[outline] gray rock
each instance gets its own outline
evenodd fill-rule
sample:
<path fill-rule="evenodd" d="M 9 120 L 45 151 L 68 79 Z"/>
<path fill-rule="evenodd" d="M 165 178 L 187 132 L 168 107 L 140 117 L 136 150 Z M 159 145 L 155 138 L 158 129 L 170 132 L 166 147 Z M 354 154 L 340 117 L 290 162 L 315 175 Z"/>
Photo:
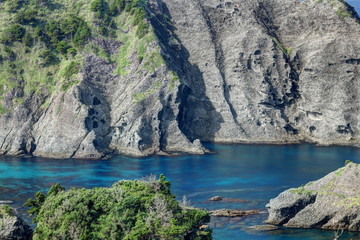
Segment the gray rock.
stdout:
<path fill-rule="evenodd" d="M 280 229 L 279 227 L 272 225 L 255 225 L 248 228 L 249 229 L 253 231 L 272 231 Z"/>
<path fill-rule="evenodd" d="M 219 196 L 216 196 L 212 197 L 208 200 L 211 201 L 222 201 L 223 199 L 223 197 Z"/>
<path fill-rule="evenodd" d="M 209 211 L 210 215 L 216 217 L 244 217 L 252 215 L 258 214 L 261 212 L 258 210 L 243 210 L 225 209 L 221 209 L 217 210 Z"/>
<path fill-rule="evenodd" d="M 137 60 L 137 51 L 129 53 L 129 64 L 123 68 L 126 74 L 117 74 L 117 64 L 93 55 L 84 56 L 83 68 L 78 77 L 79 83 L 63 93 L 58 91 L 35 93 L 27 97 L 23 104 L 15 105 L 13 99 L 24 94 L 24 83 L 16 79 L 18 87 L 8 91 L 4 88 L 4 106 L 12 110 L 0 116 L 0 154 L 18 155 L 22 154 L 58 158 L 99 158 L 111 154 L 142 156 L 153 154 L 176 154 L 183 153 L 202 154 L 206 152 L 200 142 L 249 143 L 270 143 L 277 144 L 307 142 L 322 144 L 360 145 L 360 107 L 359 85 L 360 57 L 360 25 L 356 16 L 346 18 L 339 13 L 339 9 L 345 11 L 347 6 L 342 1 L 254 0 L 229 0 L 225 2 L 216 0 L 149 0 L 150 9 L 157 17 L 149 20 L 159 37 L 147 46 L 147 53 L 161 54 L 164 61 L 157 59 L 157 65 L 150 67 L 144 62 Z M 115 40 L 94 39 L 93 43 L 104 49 L 105 54 L 113 55 L 124 46 Z M 171 21 L 164 19 L 165 14 Z"/>
<path fill-rule="evenodd" d="M 4 205 L 0 205 L 0 239 L 3 240 L 30 240 L 32 237 L 32 231 L 31 227 L 14 212 L 14 210 L 9 207 Z"/>
<path fill-rule="evenodd" d="M 289 189 L 282 193 L 276 198 L 271 200 L 267 206 L 269 213 L 269 217 L 266 223 L 278 225 L 282 225 L 286 227 L 295 228 L 312 228 L 335 229 L 345 229 L 353 231 L 360 231 L 360 217 L 358 214 L 360 210 L 360 202 L 359 198 L 360 194 L 360 178 L 358 177 L 360 173 L 360 164 L 349 163 L 344 167 L 337 170 L 314 182 L 309 183 L 296 189 Z"/>
<path fill-rule="evenodd" d="M 214 201 L 229 202 L 248 202 L 248 200 L 242 199 L 227 198 L 220 196 L 214 196 L 209 199 L 207 200 L 210 201 Z"/>

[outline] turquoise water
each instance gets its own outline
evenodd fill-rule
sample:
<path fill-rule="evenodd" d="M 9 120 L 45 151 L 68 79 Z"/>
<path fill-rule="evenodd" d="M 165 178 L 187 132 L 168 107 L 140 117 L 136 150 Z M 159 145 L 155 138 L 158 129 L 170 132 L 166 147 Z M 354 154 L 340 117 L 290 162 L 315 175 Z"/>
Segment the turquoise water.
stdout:
<path fill-rule="evenodd" d="M 83 187 L 108 186 L 121 179 L 133 179 L 152 174 L 158 174 L 163 173 L 172 183 L 172 190 L 180 200 L 184 194 L 189 198 L 194 206 L 209 209 L 231 208 L 242 209 L 256 209 L 263 210 L 263 214 L 242 219 L 213 218 L 210 224 L 214 230 L 214 239 L 218 240 L 237 239 L 298 239 L 306 240 L 315 239 L 333 239 L 333 231 L 281 229 L 277 231 L 261 233 L 251 232 L 247 227 L 259 224 L 267 218 L 265 206 L 269 199 L 275 197 L 281 192 L 290 187 L 297 187 L 311 180 L 315 180 L 344 165 L 345 159 L 360 163 L 360 149 L 349 147 L 317 147 L 310 145 L 292 145 L 282 146 L 260 145 L 206 145 L 216 153 L 202 156 L 185 156 L 173 157 L 155 156 L 144 158 L 133 158 L 118 156 L 108 160 L 73 160 L 69 159 L 57 160 L 38 158 L 16 158 L 4 157 L 0 158 L 0 200 L 14 200 L 13 207 L 20 207 L 20 213 L 25 216 L 25 209 L 20 206 L 37 191 L 45 191 L 53 184 L 58 182 L 67 187 Z M 216 195 L 220 195 L 224 197 L 248 200 L 246 202 L 212 203 L 205 200 Z M 358 233 L 344 233 L 340 239 L 360 239 Z"/>

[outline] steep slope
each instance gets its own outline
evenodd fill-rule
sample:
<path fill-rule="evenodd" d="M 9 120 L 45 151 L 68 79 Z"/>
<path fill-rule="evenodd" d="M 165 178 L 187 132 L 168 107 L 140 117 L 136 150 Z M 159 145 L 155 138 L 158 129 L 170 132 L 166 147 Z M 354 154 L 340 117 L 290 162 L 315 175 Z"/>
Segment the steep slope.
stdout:
<path fill-rule="evenodd" d="M 325 144 L 357 144 L 359 140 L 358 135 L 358 102 L 360 43 L 360 26 L 355 14 L 351 17 L 345 4 L 339 1 L 290 1 L 284 0 L 262 1 L 209 1 L 193 0 L 191 1 L 164 1 L 169 10 L 177 36 L 190 55 L 189 62 L 198 68 L 199 75 L 192 75 L 186 84 L 191 90 L 182 106 L 181 128 L 190 139 L 199 139 L 207 141 L 230 142 L 264 142 L 277 143 L 307 141 Z M 196 90 L 202 85 L 202 95 Z"/>
<path fill-rule="evenodd" d="M 303 186 L 296 189 L 290 189 L 283 192 L 277 197 L 271 200 L 267 206 L 269 213 L 269 217 L 266 222 L 271 224 L 282 225 L 292 228 L 313 228 L 336 229 L 344 229 L 354 231 L 360 231 L 360 219 L 357 213 L 359 212 L 359 169 L 359 164 L 349 163 L 344 167 L 339 169 L 314 182 L 310 182 Z"/>
<path fill-rule="evenodd" d="M 149 9 L 144 1 L 94 1 L 90 4 L 87 0 L 79 2 L 46 1 L 48 5 L 43 7 L 42 3 L 24 2 L 14 10 L 9 9 L 13 2 L 9 0 L 1 3 L 3 7 L 1 18 L 9 20 L 11 24 L 22 11 L 32 11 L 41 5 L 37 20 L 32 25 L 15 23 L 10 26 L 20 26 L 33 36 L 31 47 L 27 47 L 23 38 L 3 42 L 3 52 L 10 51 L 16 56 L 12 59 L 6 57 L 2 63 L 1 87 L 2 91 L 2 114 L 0 118 L 0 151 L 5 154 L 32 154 L 38 156 L 61 158 L 98 158 L 113 152 L 138 156 L 153 154 L 162 150 L 182 152 L 203 153 L 203 149 L 190 143 L 180 130 L 176 120 L 179 104 L 176 100 L 177 87 L 179 83 L 177 75 L 168 69 L 160 53 L 160 49 L 152 28 L 144 18 L 146 14 L 143 9 Z M 63 19 L 69 13 L 70 20 L 77 15 L 89 27 L 88 34 L 79 45 L 73 41 L 81 29 L 68 36 L 64 32 L 69 30 L 69 25 L 62 29 Z M 1 36 L 6 36 L 9 30 L 4 26 Z M 64 53 L 62 45 L 69 46 Z M 9 65 L 14 66 L 14 70 L 8 70 Z M 109 10 L 115 5 L 114 14 Z M 94 3 L 100 3 L 100 11 Z M 74 55 L 69 49 L 75 49 Z"/>
<path fill-rule="evenodd" d="M 99 158 L 107 154 L 116 153 L 139 156 L 165 152 L 205 153 L 198 140 L 205 141 L 233 143 L 292 143 L 305 141 L 323 144 L 359 144 L 359 98 L 358 93 L 360 60 L 360 24 L 357 16 L 348 5 L 339 0 L 291 0 L 245 0 L 239 1 L 199 0 L 101 1 L 105 10 L 97 11 L 96 6 L 85 1 L 76 3 L 52 0 L 52 9 L 39 17 L 45 30 L 50 19 L 58 20 L 66 11 L 80 16 L 91 30 L 91 35 L 83 38 L 79 44 L 74 43 L 74 35 L 63 37 L 77 53 L 62 54 L 63 47 L 57 46 L 50 51 L 59 60 L 44 67 L 44 42 L 35 37 L 32 47 L 26 47 L 23 35 L 22 43 L 15 39 L 2 45 L 3 57 L 0 80 L 1 97 L 0 118 L 0 151 L 5 154 L 26 154 L 63 158 Z M 10 0 L 0 2 L 4 7 L 0 15 L 1 20 L 14 21 L 21 8 L 9 11 Z M 123 6 L 129 4 L 127 8 L 111 13 L 112 6 Z M 30 24 L 20 24 L 26 31 L 35 34 Z M 2 34 L 7 31 L 4 25 L 0 30 Z M 32 0 L 23 6 L 31 6 Z M 34 1 L 40 4 L 47 1 Z"/>

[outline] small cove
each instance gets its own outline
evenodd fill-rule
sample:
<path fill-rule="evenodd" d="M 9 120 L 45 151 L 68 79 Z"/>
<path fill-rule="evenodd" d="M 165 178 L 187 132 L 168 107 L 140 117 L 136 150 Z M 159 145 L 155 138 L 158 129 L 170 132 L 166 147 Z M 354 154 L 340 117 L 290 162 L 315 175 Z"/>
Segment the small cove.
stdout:
<path fill-rule="evenodd" d="M 352 147 L 318 147 L 306 144 L 302 145 L 230 145 L 208 144 L 207 147 L 216 153 L 199 156 L 179 156 L 175 157 L 155 156 L 144 158 L 132 158 L 121 156 L 116 156 L 110 159 L 97 161 L 65 159 L 59 160 L 39 158 L 22 158 L 0 157 L 0 200 L 11 200 L 15 202 L 11 206 L 18 207 L 21 214 L 25 215 L 25 209 L 20 206 L 37 191 L 46 191 L 53 184 L 58 182 L 67 187 L 82 187 L 89 188 L 103 186 L 108 186 L 121 179 L 133 179 L 152 174 L 164 174 L 172 182 L 172 192 L 176 194 L 179 200 L 185 195 L 191 200 L 192 205 L 210 210 L 223 208 L 246 209 L 260 209 L 265 213 L 243 219 L 213 218 L 210 224 L 214 230 L 214 239 L 222 240 L 235 239 L 333 239 L 333 231 L 311 230 L 300 230 L 286 229 L 269 232 L 256 233 L 248 230 L 248 226 L 261 224 L 267 217 L 265 206 L 269 199 L 276 197 L 279 193 L 290 187 L 297 187 L 310 181 L 315 180 L 344 165 L 345 159 L 360 163 L 360 149 Z M 208 202 L 207 199 L 216 195 L 220 195 L 227 198 L 242 199 L 247 201 L 235 202 Z M 340 239 L 360 239 L 359 233 L 344 233 Z"/>

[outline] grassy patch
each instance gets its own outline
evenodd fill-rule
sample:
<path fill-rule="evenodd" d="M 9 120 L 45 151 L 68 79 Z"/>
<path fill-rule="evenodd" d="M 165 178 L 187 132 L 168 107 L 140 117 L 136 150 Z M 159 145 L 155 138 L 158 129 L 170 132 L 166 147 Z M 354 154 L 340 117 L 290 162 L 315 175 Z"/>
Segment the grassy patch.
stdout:
<path fill-rule="evenodd" d="M 137 103 L 138 102 L 142 101 L 144 99 L 149 96 L 157 90 L 158 90 L 162 83 L 160 82 L 155 82 L 152 87 L 153 88 L 151 88 L 144 92 L 140 93 L 135 93 L 133 96 L 133 102 Z"/>
<path fill-rule="evenodd" d="M 305 190 L 305 186 L 302 185 L 301 187 L 297 188 L 295 188 L 289 189 L 290 192 L 294 194 L 303 195 L 310 195 L 316 192 L 306 189 Z"/>
<path fill-rule="evenodd" d="M 33 93 L 50 95 L 57 91 L 66 91 L 80 82 L 77 76 L 81 68 L 84 55 L 95 54 L 118 65 L 116 73 L 123 78 L 130 73 L 130 69 L 140 72 L 146 69 L 154 69 L 154 54 L 150 53 L 155 49 L 148 50 L 150 43 L 155 40 L 155 35 L 151 32 L 154 30 L 148 24 L 146 11 L 147 5 L 147 0 L 85 0 L 19 1 L 0 1 L 0 21 L 7 24 L 0 25 L 0 37 L 3 41 L 0 45 L 0 100 L 8 92 L 15 87 L 24 86 L 25 98 Z M 121 41 L 122 45 L 116 54 L 109 54 L 93 40 L 99 38 Z M 147 62 L 147 67 L 130 68 L 130 65 L 135 66 Z M 21 104 L 21 98 L 15 104 Z"/>
<path fill-rule="evenodd" d="M 342 17 L 343 18 L 347 18 L 351 16 L 344 8 L 340 7 L 336 12 L 336 14 Z"/>
<path fill-rule="evenodd" d="M 178 85 L 179 81 L 179 76 L 173 71 L 171 71 L 172 77 L 170 81 L 170 84 L 168 86 L 169 91 L 171 91 Z"/>
<path fill-rule="evenodd" d="M 271 37 L 272 39 L 280 50 L 286 55 L 290 56 L 292 53 L 292 48 L 288 47 L 285 47 L 279 40 L 274 37 Z"/>
<path fill-rule="evenodd" d="M 10 206 L 6 205 L 0 205 L 0 219 L 5 217 L 8 216 L 14 216 L 14 212 L 12 208 Z"/>

